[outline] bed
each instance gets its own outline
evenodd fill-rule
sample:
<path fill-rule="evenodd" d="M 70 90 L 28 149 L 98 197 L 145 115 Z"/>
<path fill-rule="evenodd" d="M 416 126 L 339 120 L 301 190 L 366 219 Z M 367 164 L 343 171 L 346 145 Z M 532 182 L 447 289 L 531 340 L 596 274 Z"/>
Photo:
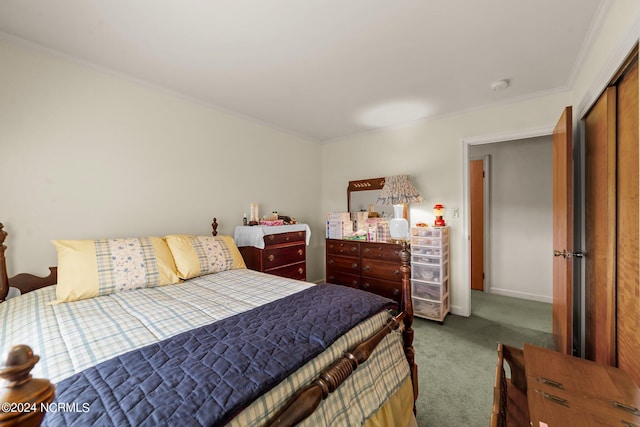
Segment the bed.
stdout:
<path fill-rule="evenodd" d="M 0 349 L 6 353 L 0 371 L 5 383 L 0 392 L 0 426 L 21 425 L 196 425 L 263 426 L 287 425 L 402 426 L 415 425 L 415 399 L 417 395 L 417 368 L 414 362 L 408 250 L 402 251 L 403 307 L 377 295 L 338 285 L 308 283 L 247 270 L 232 237 L 217 235 L 217 222 L 214 218 L 212 236 L 173 236 L 85 241 L 55 241 L 59 262 L 44 279 L 26 273 L 7 278 L 4 242 L 7 236 L 0 223 Z M 19 289 L 20 295 L 6 300 L 10 288 Z"/>

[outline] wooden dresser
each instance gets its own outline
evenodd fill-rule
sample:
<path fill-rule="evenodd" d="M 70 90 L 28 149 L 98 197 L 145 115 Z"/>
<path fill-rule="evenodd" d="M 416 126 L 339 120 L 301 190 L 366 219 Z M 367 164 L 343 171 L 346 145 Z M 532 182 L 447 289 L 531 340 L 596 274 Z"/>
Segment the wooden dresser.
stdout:
<path fill-rule="evenodd" d="M 306 231 L 293 231 L 274 234 L 264 235 L 262 238 L 264 242 L 264 249 L 252 246 L 246 246 L 238 247 L 248 268 L 254 270 L 289 278 L 306 281 Z"/>
<path fill-rule="evenodd" d="M 400 303 L 402 282 L 400 269 L 401 265 L 400 259 L 401 245 L 390 243 L 368 242 L 326 239 L 326 282 L 343 285 L 361 289 L 393 299 Z"/>

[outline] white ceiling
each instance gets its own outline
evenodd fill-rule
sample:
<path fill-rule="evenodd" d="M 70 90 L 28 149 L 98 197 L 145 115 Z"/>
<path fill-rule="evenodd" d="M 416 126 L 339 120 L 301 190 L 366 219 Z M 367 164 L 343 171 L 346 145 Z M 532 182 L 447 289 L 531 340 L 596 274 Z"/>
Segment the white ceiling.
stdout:
<path fill-rule="evenodd" d="M 286 131 L 320 141 L 374 129 L 568 89 L 586 45 L 611 0 L 127 0 L 0 0 L 0 32 L 52 49 L 109 70 L 176 92 Z M 499 79 L 510 79 L 510 88 L 492 92 L 490 84 Z"/>

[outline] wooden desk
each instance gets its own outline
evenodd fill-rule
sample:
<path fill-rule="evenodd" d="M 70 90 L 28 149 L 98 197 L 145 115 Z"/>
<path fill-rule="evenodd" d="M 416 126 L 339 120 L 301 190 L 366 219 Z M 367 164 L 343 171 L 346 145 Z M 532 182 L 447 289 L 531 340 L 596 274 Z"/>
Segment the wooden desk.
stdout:
<path fill-rule="evenodd" d="M 625 372 L 617 368 L 601 365 L 591 361 L 569 356 L 547 349 L 525 344 L 524 349 L 525 369 L 527 380 L 527 397 L 532 427 L 589 426 L 614 426 L 623 427 L 640 426 L 640 389 Z"/>

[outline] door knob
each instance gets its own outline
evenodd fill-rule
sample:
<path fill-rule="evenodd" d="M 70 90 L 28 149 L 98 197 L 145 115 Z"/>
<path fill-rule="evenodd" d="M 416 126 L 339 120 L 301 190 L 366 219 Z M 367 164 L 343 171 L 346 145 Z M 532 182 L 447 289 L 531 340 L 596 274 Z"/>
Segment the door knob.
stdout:
<path fill-rule="evenodd" d="M 557 250 L 554 250 L 554 257 L 558 257 L 561 256 L 566 259 L 566 258 L 570 258 L 574 257 L 578 258 L 582 258 L 586 255 L 583 251 L 569 252 L 566 249 L 561 251 Z"/>

